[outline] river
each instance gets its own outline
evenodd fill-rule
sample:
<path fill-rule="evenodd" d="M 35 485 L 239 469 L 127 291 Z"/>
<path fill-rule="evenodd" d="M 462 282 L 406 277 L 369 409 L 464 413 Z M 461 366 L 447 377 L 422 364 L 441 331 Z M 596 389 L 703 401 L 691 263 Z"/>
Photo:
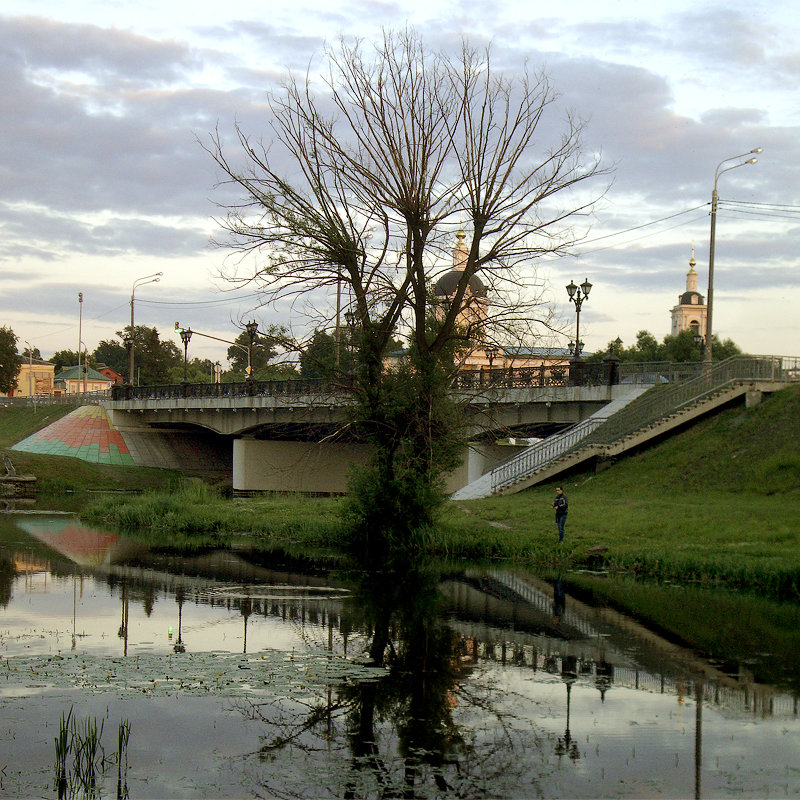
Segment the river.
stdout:
<path fill-rule="evenodd" d="M 342 797 L 539 797 L 580 798 L 786 797 L 800 795 L 800 722 L 795 679 L 766 684 L 745 664 L 706 657 L 611 609 L 588 603 L 571 593 L 568 576 L 545 579 L 519 568 L 392 563 L 377 570 L 324 567 L 271 555 L 240 539 L 225 549 L 180 550 L 153 547 L 133 537 L 86 525 L 73 513 L 11 508 L 0 516 L 0 795 L 10 798 L 83 796 L 147 798 Z M 91 768 L 75 756 L 86 751 L 93 725 L 102 726 L 101 747 Z M 59 767 L 55 743 L 59 736 L 70 746 Z"/>

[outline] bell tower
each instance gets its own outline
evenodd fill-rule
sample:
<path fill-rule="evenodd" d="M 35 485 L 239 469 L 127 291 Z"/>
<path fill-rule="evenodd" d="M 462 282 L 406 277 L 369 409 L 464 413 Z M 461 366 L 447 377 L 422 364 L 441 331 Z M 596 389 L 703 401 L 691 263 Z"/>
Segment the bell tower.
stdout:
<path fill-rule="evenodd" d="M 686 290 L 679 296 L 677 305 L 671 309 L 671 334 L 676 335 L 684 330 L 693 329 L 697 334 L 704 336 L 706 324 L 707 307 L 704 296 L 697 291 L 698 281 L 698 275 L 695 270 L 696 262 L 694 256 L 694 249 L 692 245 L 692 254 L 689 263 L 689 270 L 686 275 Z"/>

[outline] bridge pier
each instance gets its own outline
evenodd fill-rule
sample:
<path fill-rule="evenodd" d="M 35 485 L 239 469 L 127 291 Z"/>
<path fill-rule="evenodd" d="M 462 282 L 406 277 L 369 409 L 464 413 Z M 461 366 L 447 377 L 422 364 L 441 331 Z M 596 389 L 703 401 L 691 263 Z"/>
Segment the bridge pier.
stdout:
<path fill-rule="evenodd" d="M 233 439 L 233 490 L 243 492 L 271 491 L 334 494 L 346 493 L 348 471 L 351 464 L 365 464 L 370 454 L 369 446 L 361 444 L 284 441 L 244 438 Z M 451 493 L 484 474 L 513 455 L 517 448 L 484 443 L 472 443 L 465 448 L 461 465 L 447 477 L 447 491 Z"/>

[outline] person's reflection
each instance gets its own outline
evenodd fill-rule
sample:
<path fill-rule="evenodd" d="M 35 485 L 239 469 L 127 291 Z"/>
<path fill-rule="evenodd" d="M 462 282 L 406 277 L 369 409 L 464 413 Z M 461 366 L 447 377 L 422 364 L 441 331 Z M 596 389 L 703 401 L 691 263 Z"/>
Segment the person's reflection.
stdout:
<path fill-rule="evenodd" d="M 559 574 L 554 584 L 554 594 L 553 617 L 556 624 L 560 622 L 565 612 L 566 598 L 563 576 Z"/>

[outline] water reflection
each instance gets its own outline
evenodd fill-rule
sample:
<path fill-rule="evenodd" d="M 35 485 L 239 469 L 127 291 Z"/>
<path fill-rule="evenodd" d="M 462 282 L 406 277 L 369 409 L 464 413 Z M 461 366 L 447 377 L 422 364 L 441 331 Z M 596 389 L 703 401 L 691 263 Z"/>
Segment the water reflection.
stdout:
<path fill-rule="evenodd" d="M 619 614 L 587 605 L 568 595 L 563 575 L 550 582 L 510 569 L 464 570 L 399 558 L 332 573 L 293 570 L 246 546 L 183 555 L 82 525 L 73 517 L 37 519 L 22 515 L 0 528 L 0 639 L 5 657 L 34 652 L 56 654 L 65 637 L 76 652 L 134 659 L 146 653 L 212 659 L 217 653 L 242 654 L 237 669 L 252 683 L 258 675 L 257 654 L 276 649 L 286 654 L 286 665 L 302 653 L 326 653 L 379 667 L 379 679 L 310 683 L 300 694 L 254 697 L 228 690 L 242 721 L 236 768 L 248 777 L 248 793 L 275 796 L 528 796 L 537 794 L 594 797 L 618 793 L 676 796 L 762 793 L 763 781 L 800 792 L 800 779 L 788 770 L 800 741 L 796 694 L 758 682 L 740 668 L 735 676 Z M 168 748 L 180 734 L 158 730 Z M 148 720 L 138 719 L 135 731 L 147 730 Z M 226 712 L 220 704 L 214 727 Z"/>

